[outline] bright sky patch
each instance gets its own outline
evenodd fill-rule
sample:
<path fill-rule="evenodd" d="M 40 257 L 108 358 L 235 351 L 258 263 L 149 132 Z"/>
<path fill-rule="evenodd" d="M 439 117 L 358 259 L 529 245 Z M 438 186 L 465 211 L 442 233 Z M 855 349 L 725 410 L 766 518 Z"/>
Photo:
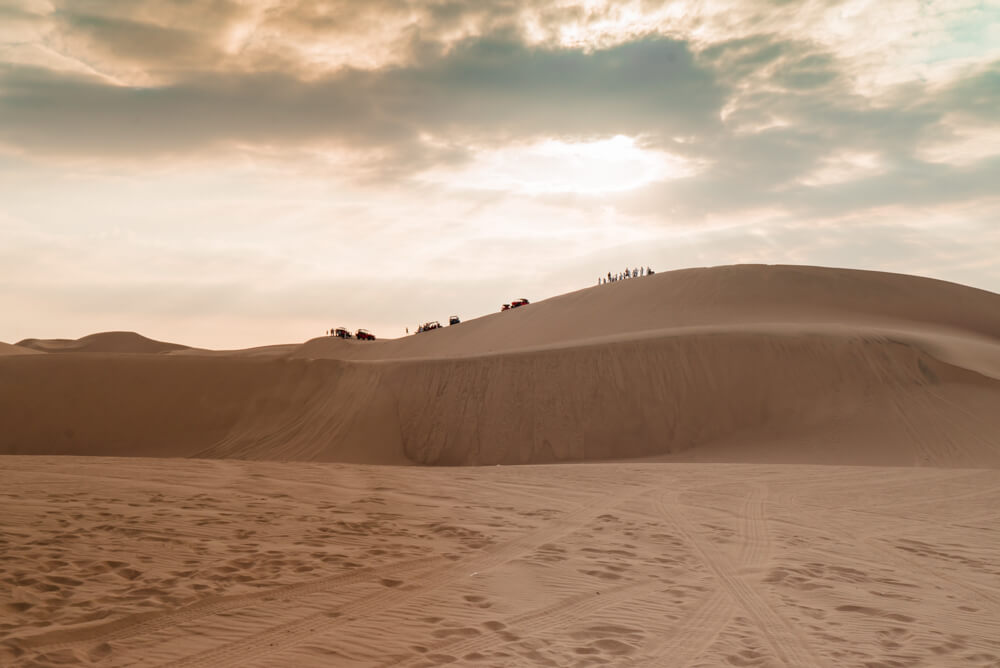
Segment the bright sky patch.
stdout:
<path fill-rule="evenodd" d="M 661 151 L 642 149 L 632 138 L 620 135 L 612 138 L 585 142 L 567 142 L 554 139 L 523 146 L 513 146 L 478 153 L 471 164 L 452 170 L 435 170 L 423 176 L 428 180 L 462 189 L 511 191 L 528 194 L 563 193 L 597 194 L 630 190 L 658 181 L 680 178 L 695 173 L 695 165 L 679 157 Z"/>

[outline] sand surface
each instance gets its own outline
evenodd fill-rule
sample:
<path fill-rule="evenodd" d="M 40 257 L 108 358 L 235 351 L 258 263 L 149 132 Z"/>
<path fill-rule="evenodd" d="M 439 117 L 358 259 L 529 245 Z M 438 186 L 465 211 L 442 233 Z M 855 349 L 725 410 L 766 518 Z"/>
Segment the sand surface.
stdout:
<path fill-rule="evenodd" d="M 804 267 L 739 266 L 672 272 L 588 289 L 402 339 L 363 342 L 324 338 L 239 351 L 198 350 L 121 331 L 0 346 L 0 665 L 341 666 L 717 666 L 1000 667 L 1000 295 L 939 281 L 898 275 Z"/>
<path fill-rule="evenodd" d="M 601 464 L 457 469 L 191 460 L 4 457 L 0 485 L 5 511 L 0 519 L 0 663 L 204 666 L 850 666 L 997 666 L 1000 661 L 1000 472 L 992 470 L 725 464 Z"/>

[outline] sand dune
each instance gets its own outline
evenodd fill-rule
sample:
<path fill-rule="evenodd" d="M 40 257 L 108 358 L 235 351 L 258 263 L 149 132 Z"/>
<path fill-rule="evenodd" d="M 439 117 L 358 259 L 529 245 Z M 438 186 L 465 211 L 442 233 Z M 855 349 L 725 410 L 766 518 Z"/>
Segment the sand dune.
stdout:
<path fill-rule="evenodd" d="M 153 340 L 133 332 L 104 332 L 90 335 L 77 339 L 27 339 L 20 341 L 16 345 L 46 353 L 160 353 L 187 349 L 187 346 Z"/>
<path fill-rule="evenodd" d="M 852 329 L 958 333 L 996 343 L 1000 340 L 1000 295 L 938 280 L 889 273 L 801 266 L 739 265 L 681 270 L 584 289 L 507 312 L 499 313 L 402 339 L 359 342 L 325 337 L 306 342 L 296 354 L 307 357 L 333 357 L 343 359 L 385 359 L 472 356 L 547 346 L 564 346 L 592 340 L 612 340 L 692 327 L 735 330 L 762 324 L 796 324 L 819 333 Z"/>
<path fill-rule="evenodd" d="M 675 459 L 887 465 L 1000 466 L 1000 296 L 954 284 L 898 275 L 817 268 L 742 266 L 672 272 L 583 290 L 512 311 L 397 340 L 364 342 L 325 338 L 303 344 L 214 354 L 173 349 L 170 355 L 31 356 L 5 358 L 0 387 L 0 418 L 12 426 L 0 438 L 0 452 L 18 454 L 128 455 L 460 465 L 513 464 L 671 456 Z M 85 337 L 86 349 L 152 347 L 140 337 L 117 333 Z"/>
<path fill-rule="evenodd" d="M 0 342 L 0 356 L 15 355 L 24 355 L 37 354 L 38 351 L 18 345 L 14 345 L 2 342 Z"/>

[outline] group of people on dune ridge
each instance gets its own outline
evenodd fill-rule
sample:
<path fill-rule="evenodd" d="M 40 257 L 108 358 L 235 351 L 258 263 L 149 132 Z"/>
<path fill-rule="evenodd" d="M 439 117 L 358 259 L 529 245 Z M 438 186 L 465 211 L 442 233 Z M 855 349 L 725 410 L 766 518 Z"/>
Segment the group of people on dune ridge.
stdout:
<path fill-rule="evenodd" d="M 648 276 L 655 273 L 649 266 L 628 269 L 627 266 L 623 271 L 618 273 L 608 272 L 606 277 L 599 277 L 597 284 L 602 285 L 632 278 Z M 344 328 L 338 328 L 325 331 L 325 335 L 345 338 L 352 338 L 351 333 Z M 432 321 L 418 326 L 414 331 L 419 333 L 443 327 L 436 321 Z M 376 338 L 365 330 L 358 330 L 357 339 Z M 461 320 L 456 316 L 451 316 L 450 325 L 458 324 Z M 529 300 L 519 300 L 516 305 L 527 304 Z M 508 310 L 512 305 L 505 304 L 503 310 Z M 411 333 L 408 326 L 405 334 Z"/>
<path fill-rule="evenodd" d="M 655 273 L 649 266 L 630 269 L 626 268 L 623 272 L 617 273 L 608 272 L 607 276 L 599 278 L 597 284 L 601 285 L 631 278 L 641 277 L 651 275 Z"/>

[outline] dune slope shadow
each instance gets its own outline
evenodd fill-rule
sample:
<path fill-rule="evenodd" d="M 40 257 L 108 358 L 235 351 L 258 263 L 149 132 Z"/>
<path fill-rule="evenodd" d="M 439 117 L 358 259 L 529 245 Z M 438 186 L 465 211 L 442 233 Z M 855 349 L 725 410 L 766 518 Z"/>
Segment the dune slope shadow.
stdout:
<path fill-rule="evenodd" d="M 383 434 L 398 435 L 384 399 L 375 395 L 368 375 L 341 362 L 253 358 L 143 355 L 106 355 L 64 356 L 33 355 L 5 358 L 0 380 L 0 454 L 37 454 L 180 457 L 227 457 L 261 459 L 368 461 L 406 463 L 399 447 Z M 353 457 L 351 447 L 360 449 Z"/>
<path fill-rule="evenodd" d="M 877 337 L 734 332 L 661 335 L 637 340 L 478 357 L 372 362 L 267 358 L 141 355 L 15 356 L 5 358 L 0 376 L 0 453 L 191 457 L 440 465 L 518 464 L 644 457 L 691 452 L 720 440 L 809 439 L 824 433 L 840 451 L 832 458 L 816 447 L 778 452 L 748 446 L 729 455 L 729 460 L 854 461 L 861 463 L 995 465 L 1000 461 L 991 409 L 1000 399 L 1000 383 L 939 361 L 914 346 Z M 959 404 L 953 393 L 971 390 L 986 401 Z M 866 435 L 858 442 L 837 444 L 836 434 L 858 434 Z"/>
<path fill-rule="evenodd" d="M 967 465 L 1000 464 L 1000 446 L 992 436 L 1000 425 L 990 407 L 1000 403 L 1000 383 L 935 359 L 914 346 L 876 337 L 792 336 L 754 332 L 732 332 L 661 337 L 615 344 L 446 361 L 419 361 L 389 365 L 385 372 L 396 394 L 402 443 L 408 459 L 423 464 L 516 464 L 646 457 L 694 451 L 718 441 L 745 440 L 756 445 L 727 451 L 730 461 L 856 462 L 861 463 Z M 810 441 L 814 447 L 776 450 L 766 440 Z M 965 392 L 983 400 L 978 403 L 952 397 Z"/>

